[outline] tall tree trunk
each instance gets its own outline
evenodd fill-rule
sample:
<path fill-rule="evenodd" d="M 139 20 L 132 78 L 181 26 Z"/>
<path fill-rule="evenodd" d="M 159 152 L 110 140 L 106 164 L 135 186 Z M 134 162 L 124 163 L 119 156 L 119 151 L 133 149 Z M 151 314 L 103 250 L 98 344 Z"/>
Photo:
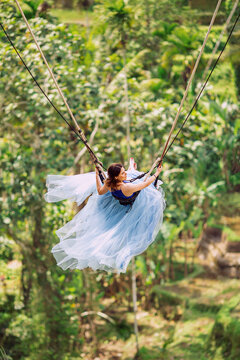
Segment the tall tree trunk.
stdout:
<path fill-rule="evenodd" d="M 87 293 L 86 294 L 87 298 L 86 299 L 86 304 L 88 304 L 88 311 L 94 311 L 95 309 L 94 302 L 93 297 L 94 299 L 94 287 L 92 282 L 91 275 L 90 271 L 87 269 L 84 270 L 84 275 Z M 97 356 L 99 352 L 99 347 L 98 340 L 96 334 L 96 325 L 93 317 L 90 314 L 89 318 L 89 322 L 92 336 L 92 352 L 94 356 Z"/>
<path fill-rule="evenodd" d="M 27 310 L 29 306 L 31 289 L 32 289 L 32 273 L 29 269 L 25 262 L 22 263 L 21 278 L 21 290 L 23 298 L 23 302 L 25 310 Z M 26 256 L 26 252 L 24 255 L 24 259 Z"/>
<path fill-rule="evenodd" d="M 184 276 L 186 277 L 188 274 L 188 267 L 187 260 L 188 262 L 187 251 L 187 238 L 185 234 L 184 236 Z"/>
<path fill-rule="evenodd" d="M 234 70 L 234 78 L 236 89 L 236 94 L 239 101 L 240 101 L 240 63 L 239 56 L 237 58 L 237 54 L 236 54 L 231 62 Z M 236 47 L 239 46 L 240 37 L 239 32 L 240 31 L 234 31 L 236 32 L 232 34 L 231 39 L 231 44 Z M 238 53 L 239 54 L 239 50 Z"/>
<path fill-rule="evenodd" d="M 37 289 L 39 305 L 43 307 L 44 314 L 45 314 L 46 342 L 42 355 L 45 360 L 62 360 L 64 353 L 67 350 L 69 341 L 68 337 L 64 336 L 64 342 L 63 339 L 63 333 L 61 325 L 64 323 L 64 320 L 69 321 L 65 316 L 62 307 L 63 300 L 58 289 L 54 289 L 48 278 L 47 274 L 49 270 L 50 265 L 47 261 L 49 255 L 47 243 L 45 240 L 42 230 L 43 214 L 43 209 L 42 204 L 38 203 L 34 206 L 33 227 L 32 235 L 34 252 L 33 255 L 33 266 L 36 276 Z"/>
<path fill-rule="evenodd" d="M 147 41 L 148 39 L 147 43 L 150 42 L 151 36 L 151 22 L 150 7 L 149 0 L 145 0 L 145 12 L 146 20 L 147 36 Z"/>
<path fill-rule="evenodd" d="M 169 251 L 168 269 L 168 279 L 174 280 L 175 278 L 174 268 L 173 263 L 173 255 L 174 251 L 173 246 L 173 241 L 171 241 Z"/>
<path fill-rule="evenodd" d="M 128 160 L 129 160 L 131 155 L 130 138 L 130 120 L 131 122 L 129 109 L 128 90 L 127 78 L 126 63 L 126 49 L 124 45 L 123 57 L 124 61 L 124 85 L 125 103 L 126 121 L 127 119 L 126 130 L 127 152 L 128 156 Z M 138 354 L 139 350 L 138 335 L 137 312 L 137 289 L 136 282 L 135 263 L 135 259 L 133 256 L 132 261 L 132 296 L 133 300 L 134 322 L 134 329 L 136 341 L 136 353 Z"/>
<path fill-rule="evenodd" d="M 237 89 L 236 94 L 238 99 L 240 102 L 240 62 L 234 62 L 232 63 L 233 65 L 235 75 L 234 79 L 235 81 L 236 91 Z"/>
<path fill-rule="evenodd" d="M 128 159 L 129 159 L 131 155 L 130 140 L 130 121 L 131 123 L 129 109 L 128 90 L 127 78 L 126 63 L 126 51 L 125 47 L 123 52 L 124 68 L 124 89 L 125 105 L 126 123 L 126 135 L 127 149 Z"/>

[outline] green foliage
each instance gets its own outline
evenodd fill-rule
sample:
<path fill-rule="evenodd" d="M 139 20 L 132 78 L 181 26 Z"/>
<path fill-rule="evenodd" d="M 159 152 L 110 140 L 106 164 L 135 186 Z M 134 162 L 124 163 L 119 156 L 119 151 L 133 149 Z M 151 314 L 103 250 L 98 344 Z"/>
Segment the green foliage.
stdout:
<path fill-rule="evenodd" d="M 87 310 L 111 312 L 108 302 L 130 306 L 131 298 L 130 275 L 125 273 L 124 277 L 101 273 L 91 275 L 88 271 L 64 272 L 55 265 L 49 250 L 58 241 L 53 232 L 73 217 L 74 211 L 67 203 L 47 205 L 43 200 L 46 176 L 50 173 L 70 174 L 93 170 L 86 152 L 75 165 L 74 161 L 82 147 L 37 89 L 1 32 L 0 61 L 0 109 L 2 117 L 0 142 L 2 178 L 1 184 L 0 231 L 3 238 L 0 254 L 5 264 L 17 257 L 22 263 L 17 289 L 21 289 L 19 299 L 14 296 L 2 300 L 0 321 L 4 348 L 12 358 L 41 360 L 78 358 L 86 343 L 110 338 L 128 340 L 131 336 L 131 326 L 125 318 L 115 324 L 100 324 L 95 320 L 82 318 L 81 314 Z M 127 162 L 124 92 L 124 73 L 127 72 L 129 107 L 131 119 L 131 149 L 140 170 L 147 170 L 163 146 L 169 132 L 205 31 L 195 21 L 194 12 L 186 7 L 186 1 L 118 1 L 102 1 L 94 8 L 93 25 L 86 28 L 80 26 L 60 24 L 57 19 L 35 17 L 40 2 L 27 1 L 30 23 L 69 103 L 81 127 L 89 139 L 94 129 L 98 127 L 92 147 L 106 167 L 113 161 Z M 180 136 L 168 152 L 164 165 L 163 186 L 167 202 L 162 229 L 156 240 L 145 253 L 135 258 L 140 302 L 144 308 L 169 304 L 174 307 L 181 306 L 187 299 L 162 290 L 159 285 L 172 279 L 171 265 L 177 280 L 184 278 L 183 261 L 175 258 L 180 243 L 184 237 L 192 237 L 193 249 L 205 222 L 216 223 L 231 203 L 226 201 L 239 190 L 239 112 L 235 103 L 237 96 L 233 83 L 237 73 L 226 57 L 205 92 Z M 32 71 L 51 99 L 66 116 L 66 111 L 16 9 L 7 1 L 2 1 L 0 6 L 1 20 Z M 221 28 L 214 29 L 179 121 L 179 126 L 196 94 L 198 82 Z M 160 349 L 150 352 L 141 348 L 142 357 L 159 358 Z M 199 312 L 207 310 L 201 303 L 191 308 Z M 230 334 L 238 335 L 238 325 L 234 323 Z M 193 266 L 188 276 L 199 270 Z M 94 325 L 97 336 L 94 341 Z M 85 336 L 89 331 L 91 325 L 90 337 Z"/>
<path fill-rule="evenodd" d="M 8 260 L 9 261 L 13 259 L 14 252 L 14 248 L 13 246 L 14 242 L 11 240 L 3 238 L 0 238 L 0 258 L 6 260 L 4 261 Z M 5 221 L 6 223 L 6 218 Z"/>
<path fill-rule="evenodd" d="M 128 33 L 133 24 L 134 15 L 133 10 L 130 6 L 128 6 L 126 0 L 116 0 L 112 1 L 108 0 L 103 0 L 100 5 L 96 6 L 95 10 L 98 15 L 100 22 L 100 27 L 104 31 L 113 31 L 114 35 L 116 36 L 120 35 L 120 44 L 117 46 L 121 46 L 125 47 Z"/>
<path fill-rule="evenodd" d="M 39 6 L 43 1 L 41 0 L 33 0 L 35 1 L 29 0 L 23 0 L 23 3 L 29 6 L 29 8 L 32 10 L 32 14 L 35 15 L 36 15 L 36 12 Z"/>
<path fill-rule="evenodd" d="M 182 297 L 167 291 L 158 286 L 154 286 L 151 291 L 151 293 L 156 294 L 158 298 L 158 306 L 160 307 L 168 305 L 176 305 L 174 306 L 181 304 L 184 300 Z"/>
<path fill-rule="evenodd" d="M 207 348 L 211 353 L 213 357 L 216 353 L 216 349 L 220 349 L 223 358 L 227 358 L 232 360 L 238 358 L 240 354 L 239 338 L 240 334 L 240 323 L 238 318 L 234 318 L 229 315 L 239 305 L 240 301 L 239 296 L 235 296 L 220 310 L 217 317 L 208 340 Z"/>

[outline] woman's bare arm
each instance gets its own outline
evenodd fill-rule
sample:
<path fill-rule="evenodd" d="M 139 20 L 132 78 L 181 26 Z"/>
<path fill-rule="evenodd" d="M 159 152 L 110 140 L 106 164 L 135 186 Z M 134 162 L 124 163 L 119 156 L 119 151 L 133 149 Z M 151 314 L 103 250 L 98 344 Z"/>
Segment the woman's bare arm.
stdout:
<path fill-rule="evenodd" d="M 99 195 L 103 195 L 103 194 L 107 193 L 108 189 L 109 190 L 105 183 L 102 185 L 100 180 L 99 173 L 97 168 L 95 168 L 96 170 L 96 184 L 97 190 Z"/>
<path fill-rule="evenodd" d="M 160 173 L 162 169 L 163 168 L 159 167 L 154 175 L 150 177 L 145 181 L 138 184 L 126 183 L 122 187 L 122 191 L 125 196 L 131 196 L 134 192 L 139 191 L 147 187 L 156 180 L 157 177 Z"/>

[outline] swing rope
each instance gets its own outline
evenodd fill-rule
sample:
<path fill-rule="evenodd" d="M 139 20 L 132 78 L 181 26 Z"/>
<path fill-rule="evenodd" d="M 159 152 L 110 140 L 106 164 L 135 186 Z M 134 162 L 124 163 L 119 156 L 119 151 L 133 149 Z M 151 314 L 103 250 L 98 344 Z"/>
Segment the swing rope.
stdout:
<path fill-rule="evenodd" d="M 235 28 L 240 17 L 240 13 L 239 13 L 233 25 L 226 41 L 221 51 L 212 68 L 207 78 L 201 88 L 191 108 L 181 126 L 176 134 L 168 147 L 163 155 L 163 156 L 157 158 L 149 171 L 142 174 L 135 178 L 129 181 L 134 181 L 138 179 L 140 179 L 146 175 L 150 174 L 154 169 L 160 165 L 170 149 L 177 138 L 179 134 L 183 129 L 192 112 L 196 105 L 206 86 L 210 78 L 220 59 L 230 39 Z M 157 183 L 158 177 L 155 182 L 155 186 Z"/>
<path fill-rule="evenodd" d="M 33 39 L 43 59 L 44 63 L 45 63 L 57 89 L 59 94 L 67 108 L 68 111 L 75 125 L 80 136 L 82 141 L 86 146 L 94 163 L 96 163 L 101 166 L 95 155 L 87 143 L 87 140 L 83 132 L 80 128 L 61 90 L 52 71 L 36 38 L 28 22 L 20 5 L 18 0 L 15 1 L 20 12 Z M 218 2 L 211 21 L 208 31 L 206 35 L 200 52 L 190 78 L 182 100 L 177 114 L 171 129 L 166 143 L 163 152 L 162 156 L 159 161 L 160 163 L 164 155 L 165 150 L 167 147 L 176 124 L 181 110 L 186 97 L 193 78 L 195 74 L 197 68 L 202 54 L 207 40 L 218 11 L 221 4 L 222 0 L 218 0 Z M 153 171 L 153 166 L 146 177 Z M 128 152 L 130 150 L 128 144 Z M 128 139 L 129 137 L 129 131 L 128 132 Z M 129 128 L 129 123 L 128 126 Z"/>
<path fill-rule="evenodd" d="M 57 108 L 48 96 L 44 91 L 41 86 L 38 82 L 36 78 L 34 76 L 31 71 L 28 67 L 20 54 L 16 48 L 8 34 L 2 24 L 1 22 L 0 25 L 6 37 L 13 48 L 22 62 L 25 67 L 31 76 L 35 83 L 43 94 L 44 95 L 55 110 L 67 124 L 71 129 L 77 136 L 82 141 L 83 141 L 79 134 L 77 132 L 71 125 L 68 121 Z"/>
<path fill-rule="evenodd" d="M 168 147 L 163 156 L 162 159 L 163 160 L 169 150 L 183 128 L 185 124 L 189 118 L 198 101 L 204 90 L 211 76 L 221 57 L 230 39 L 235 28 L 240 17 L 240 12 L 234 22 L 234 23 L 226 41 L 217 59 L 214 64 L 214 65 L 209 74 L 207 78 L 197 96 L 189 112 L 184 121 L 179 129 L 177 133 Z"/>
<path fill-rule="evenodd" d="M 171 128 L 167 139 L 165 143 L 163 151 L 161 156 L 159 160 L 157 159 L 159 164 L 163 163 L 162 162 L 173 132 L 177 123 L 180 113 L 188 93 L 190 86 L 192 83 L 195 74 L 197 69 L 202 55 L 207 41 L 212 27 L 214 23 L 216 17 L 220 6 L 222 1 L 223 0 L 218 0 L 218 2 L 212 17 L 209 27 L 202 45 L 196 61 L 192 72 L 190 77 L 178 110 Z M 155 163 L 154 163 L 149 171 L 146 175 L 145 181 L 147 178 L 151 173 L 155 167 Z"/>
<path fill-rule="evenodd" d="M 182 125 L 173 139 L 169 146 L 168 145 L 172 133 L 174 129 L 180 113 L 182 107 L 192 80 L 197 68 L 196 64 L 198 65 L 200 58 L 200 53 L 202 54 L 208 36 L 213 23 L 215 19 L 217 11 L 220 5 L 222 0 L 219 0 L 212 19 L 206 36 L 194 68 L 190 78 L 182 100 L 177 114 L 171 129 L 162 154 L 161 157 L 158 157 L 149 171 L 142 174 L 135 178 L 130 180 L 132 182 L 145 176 L 145 175 L 149 176 L 153 169 L 160 165 L 174 142 L 185 125 L 193 110 L 196 105 L 212 74 L 225 48 L 229 41 L 239 19 L 240 13 L 239 13 L 224 45 L 224 46 L 215 62 L 213 67 L 205 82 L 196 98 L 192 107 L 185 119 Z M 78 125 L 58 85 L 56 85 L 59 92 L 64 100 L 65 104 L 70 111 L 71 116 L 73 120 L 77 125 L 77 132 L 68 121 L 57 108 L 44 91 L 33 74 L 32 73 L 18 51 L 1 23 L 0 25 L 8 40 L 11 45 L 15 51 L 25 67 L 40 90 L 55 110 L 67 124 L 70 128 L 84 144 L 89 152 L 91 158 L 95 165 L 96 165 L 102 170 L 102 169 L 106 170 L 96 156 L 88 144 L 87 140 L 83 132 Z M 28 24 L 29 30 L 34 38 L 35 38 L 25 17 L 23 12 L 17 0 L 15 0 L 21 12 L 26 20 L 25 22 Z M 56 80 L 48 64 L 47 66 L 51 75 Z M 101 172 L 105 177 L 105 174 L 101 170 Z M 44 54 L 43 57 L 47 64 Z M 234 6 L 237 5 L 238 0 L 237 1 Z M 157 183 L 157 178 L 155 183 Z M 42 53 L 42 51 L 38 50 Z"/>
<path fill-rule="evenodd" d="M 62 92 L 61 88 L 60 88 L 54 75 L 38 42 L 30 26 L 18 1 L 19 0 L 14 0 L 20 12 L 29 31 L 34 41 L 37 48 L 41 55 L 44 62 L 55 85 L 59 94 L 63 101 L 67 109 L 69 114 L 75 125 L 76 129 L 73 128 L 70 124 L 51 101 L 45 93 L 25 63 L 17 50 L 1 24 L 2 29 L 19 57 L 35 82 L 41 91 L 50 103 L 67 124 L 71 129 L 80 139 L 86 147 L 94 164 L 97 164 L 103 175 L 104 175 L 102 163 L 98 159 L 89 145 L 86 138 L 84 133 L 78 124 Z"/>
<path fill-rule="evenodd" d="M 183 128 L 186 122 L 190 116 L 197 103 L 211 76 L 222 54 L 226 47 L 227 43 L 228 43 L 236 25 L 239 19 L 240 15 L 240 12 L 238 16 L 239 17 L 237 17 L 226 42 L 217 59 L 206 80 L 199 93 L 196 98 L 192 107 L 188 114 L 183 123 L 179 129 L 177 133 L 170 144 L 164 155 L 162 159 L 164 158 L 174 142 Z"/>

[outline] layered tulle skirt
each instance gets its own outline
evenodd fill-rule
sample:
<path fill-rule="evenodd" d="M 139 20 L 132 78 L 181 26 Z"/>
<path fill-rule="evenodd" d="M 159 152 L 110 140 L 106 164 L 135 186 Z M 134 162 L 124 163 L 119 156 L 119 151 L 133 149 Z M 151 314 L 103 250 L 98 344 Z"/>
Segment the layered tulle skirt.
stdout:
<path fill-rule="evenodd" d="M 158 190 L 152 185 L 142 190 L 133 204 L 125 206 L 120 204 L 118 200 L 113 197 L 110 192 L 103 195 L 98 195 L 96 188 L 96 184 L 95 173 L 89 173 L 69 176 L 57 175 L 48 175 L 47 180 L 47 184 L 48 192 L 44 195 L 46 202 L 55 202 L 67 199 L 74 201 L 79 205 L 88 198 L 87 203 L 74 217 L 72 220 L 55 232 L 61 241 L 53 247 L 51 251 L 56 260 L 58 265 L 64 270 L 69 269 L 81 269 L 89 267 L 95 270 L 102 270 L 120 273 L 125 272 L 132 257 L 142 253 L 154 240 L 161 226 L 163 218 L 163 213 L 165 206 L 164 195 L 160 186 L 161 182 L 158 183 Z M 135 170 L 133 171 L 127 171 L 128 179 L 135 177 L 141 173 Z"/>

